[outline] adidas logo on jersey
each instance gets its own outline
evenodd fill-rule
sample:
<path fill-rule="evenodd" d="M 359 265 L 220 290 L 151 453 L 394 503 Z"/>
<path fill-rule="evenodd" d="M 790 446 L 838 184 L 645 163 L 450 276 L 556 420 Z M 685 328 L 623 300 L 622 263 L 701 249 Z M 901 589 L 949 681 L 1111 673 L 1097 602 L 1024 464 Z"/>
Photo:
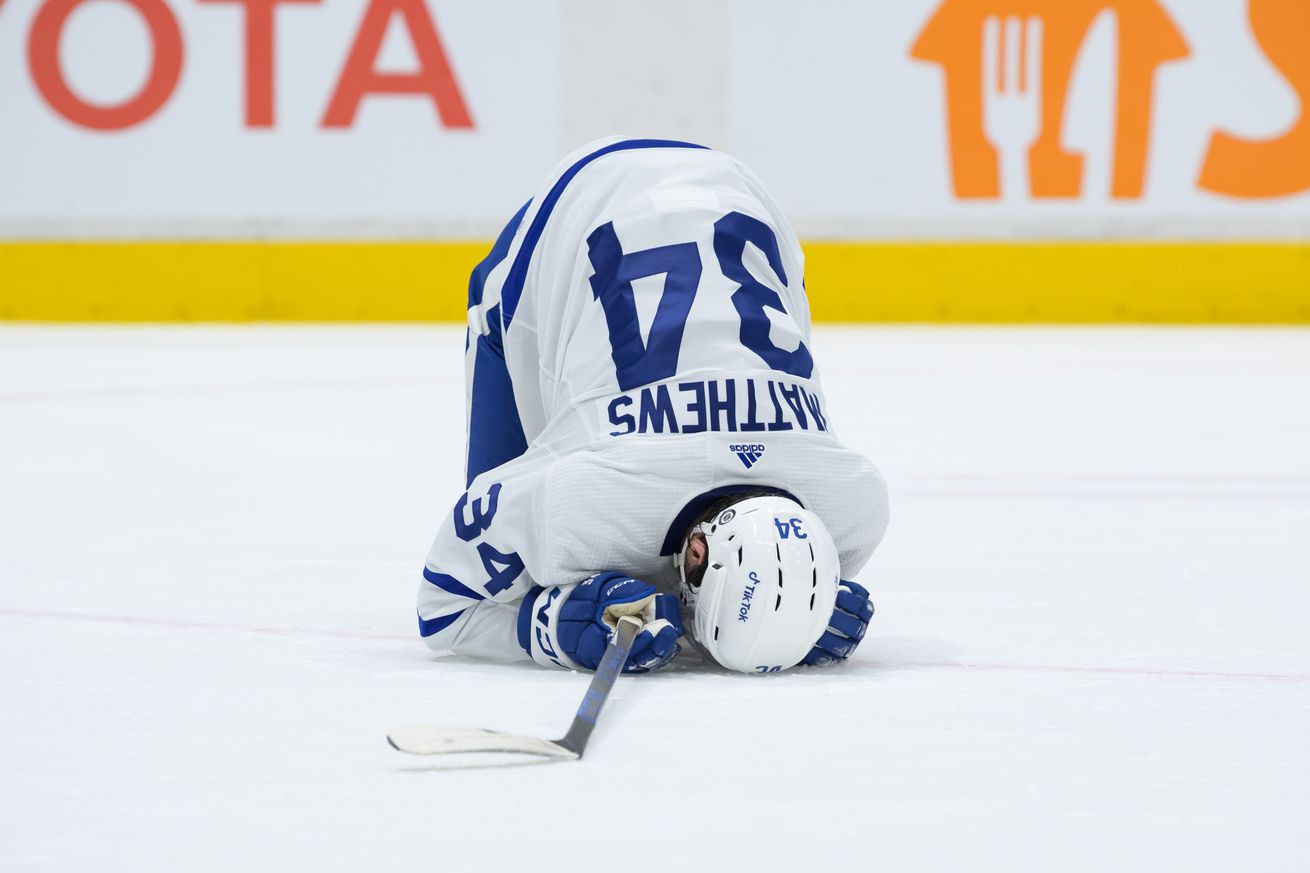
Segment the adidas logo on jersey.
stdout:
<path fill-rule="evenodd" d="M 739 458 L 745 469 L 749 470 L 761 459 L 767 448 L 762 444 L 731 444 L 728 449 L 733 452 Z"/>

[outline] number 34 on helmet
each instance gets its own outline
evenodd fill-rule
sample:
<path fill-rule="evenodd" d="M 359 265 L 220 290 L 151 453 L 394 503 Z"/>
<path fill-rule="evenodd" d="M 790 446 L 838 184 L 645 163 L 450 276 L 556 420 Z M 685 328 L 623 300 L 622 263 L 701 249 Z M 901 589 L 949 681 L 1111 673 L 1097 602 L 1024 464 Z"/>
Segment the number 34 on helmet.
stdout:
<path fill-rule="evenodd" d="M 679 574 L 679 597 L 692 615 L 689 628 L 696 644 L 722 666 L 742 673 L 778 672 L 794 666 L 806 656 L 824 632 L 833 613 L 840 581 L 839 557 L 833 539 L 818 517 L 784 496 L 767 496 L 744 499 L 690 530 L 674 560 Z M 705 538 L 704 574 L 690 573 L 685 565 L 689 542 L 697 533 Z"/>

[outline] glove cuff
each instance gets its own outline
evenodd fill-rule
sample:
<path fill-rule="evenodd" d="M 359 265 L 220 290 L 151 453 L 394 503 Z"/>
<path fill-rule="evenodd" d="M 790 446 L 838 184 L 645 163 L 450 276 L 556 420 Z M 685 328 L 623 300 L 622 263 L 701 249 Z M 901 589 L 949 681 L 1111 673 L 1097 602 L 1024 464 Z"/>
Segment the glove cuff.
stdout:
<path fill-rule="evenodd" d="M 543 666 L 576 670 L 583 668 L 566 653 L 557 638 L 558 619 L 560 608 L 577 584 L 560 586 L 536 587 L 529 591 L 520 605 L 517 626 L 518 643 L 535 662 Z"/>

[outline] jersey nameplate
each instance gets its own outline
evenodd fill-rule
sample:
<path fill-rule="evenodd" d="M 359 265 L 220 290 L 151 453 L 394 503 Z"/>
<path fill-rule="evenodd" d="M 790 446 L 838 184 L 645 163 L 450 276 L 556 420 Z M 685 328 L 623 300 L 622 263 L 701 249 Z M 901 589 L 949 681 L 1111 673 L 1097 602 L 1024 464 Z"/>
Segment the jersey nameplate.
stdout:
<path fill-rule="evenodd" d="M 661 383 L 626 392 L 613 397 L 607 405 L 607 423 L 610 436 L 618 437 L 633 434 L 691 434 L 709 431 L 734 433 L 771 432 L 796 430 L 826 432 L 828 428 L 820 392 L 788 380 L 737 377 Z"/>

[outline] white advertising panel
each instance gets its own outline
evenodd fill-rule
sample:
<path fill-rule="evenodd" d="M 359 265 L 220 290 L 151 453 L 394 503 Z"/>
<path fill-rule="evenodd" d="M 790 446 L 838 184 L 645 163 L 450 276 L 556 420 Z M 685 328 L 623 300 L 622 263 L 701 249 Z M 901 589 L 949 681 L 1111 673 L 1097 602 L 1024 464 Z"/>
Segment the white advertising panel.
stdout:
<path fill-rule="evenodd" d="M 872 2 L 753 0 L 617 4 L 592 0 L 490 3 L 473 0 L 0 0 L 0 237 L 488 236 L 526 196 L 557 158 L 590 137 L 615 132 L 699 139 L 734 152 L 758 170 L 805 235 L 859 238 L 1305 238 L 1310 234 L 1310 5 L 1303 0 L 879 0 Z"/>
<path fill-rule="evenodd" d="M 780 198 L 812 232 L 864 236 L 1111 236 L 1310 236 L 1310 5 L 1301 0 L 903 0 L 875 3 L 815 3 L 753 2 L 737 3 L 730 52 L 734 147 L 746 161 L 766 168 Z"/>
<path fill-rule="evenodd" d="M 556 157 L 557 12 L 552 4 L 514 3 L 513 12 L 476 0 L 55 0 L 8 0 L 0 6 L 0 96 L 6 133 L 0 140 L 0 217 L 10 235 L 148 234 L 168 236 L 292 231 L 303 236 L 346 232 L 483 234 L 514 211 Z"/>

